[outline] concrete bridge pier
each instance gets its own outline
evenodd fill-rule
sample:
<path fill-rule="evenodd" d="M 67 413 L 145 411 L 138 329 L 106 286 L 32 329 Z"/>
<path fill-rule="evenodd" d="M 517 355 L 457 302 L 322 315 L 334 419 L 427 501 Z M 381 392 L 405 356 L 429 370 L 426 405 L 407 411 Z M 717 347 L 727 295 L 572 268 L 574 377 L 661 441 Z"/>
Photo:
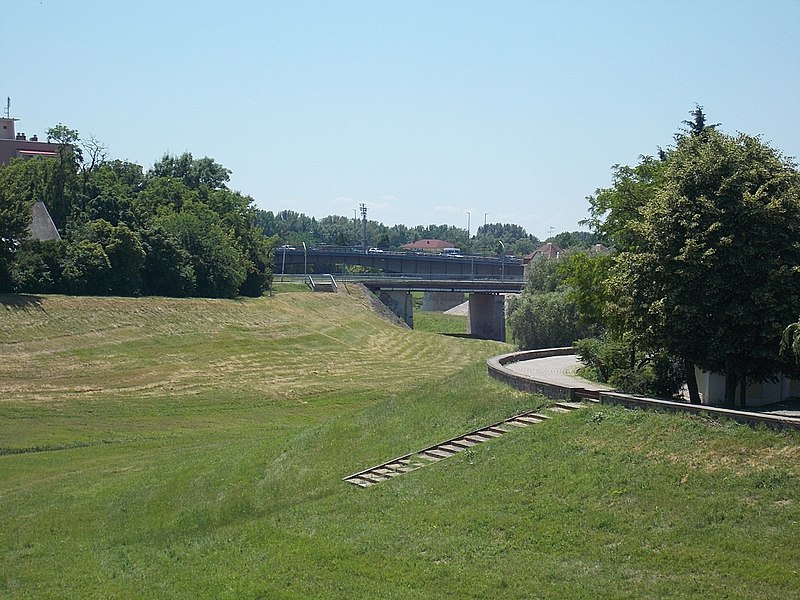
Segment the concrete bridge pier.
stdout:
<path fill-rule="evenodd" d="M 462 304 L 464 301 L 464 292 L 439 292 L 427 291 L 423 293 L 422 311 L 438 311 L 443 312 Z"/>
<path fill-rule="evenodd" d="M 476 337 L 506 342 L 505 312 L 505 298 L 503 294 L 485 293 L 471 293 L 469 297 L 469 320 L 467 333 Z"/>
<path fill-rule="evenodd" d="M 396 315 L 400 318 L 411 328 L 413 328 L 413 305 L 411 291 L 389 291 L 381 290 L 379 296 L 380 301 L 392 311 Z"/>

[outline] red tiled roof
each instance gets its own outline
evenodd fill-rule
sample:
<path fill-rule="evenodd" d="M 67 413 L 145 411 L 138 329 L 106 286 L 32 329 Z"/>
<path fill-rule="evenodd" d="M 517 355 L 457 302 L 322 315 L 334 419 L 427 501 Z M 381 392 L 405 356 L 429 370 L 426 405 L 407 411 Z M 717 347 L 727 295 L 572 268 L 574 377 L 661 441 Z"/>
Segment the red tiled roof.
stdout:
<path fill-rule="evenodd" d="M 522 262 L 526 264 L 538 256 L 545 256 L 550 259 L 558 259 L 563 252 L 563 249 L 556 245 L 548 242 L 530 254 L 525 256 Z"/>
<path fill-rule="evenodd" d="M 415 242 L 403 245 L 402 248 L 414 250 L 419 249 L 423 250 L 428 249 L 441 249 L 453 247 L 451 243 L 446 241 L 434 239 L 422 239 Z"/>

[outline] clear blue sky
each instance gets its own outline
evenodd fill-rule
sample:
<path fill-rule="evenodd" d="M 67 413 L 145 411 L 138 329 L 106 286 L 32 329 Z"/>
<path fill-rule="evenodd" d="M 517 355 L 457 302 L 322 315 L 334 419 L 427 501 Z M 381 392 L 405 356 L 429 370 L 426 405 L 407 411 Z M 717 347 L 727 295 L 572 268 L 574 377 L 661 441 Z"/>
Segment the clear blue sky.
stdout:
<path fill-rule="evenodd" d="M 101 2 L 50 0 L 4 0 L 0 97 L 10 96 L 19 131 L 40 134 L 59 122 L 107 143 L 112 156 L 150 166 L 166 152 L 210 156 L 233 171 L 231 187 L 253 197 L 259 208 L 276 211 L 290 209 L 318 217 L 334 214 L 351 216 L 360 202 L 369 206 L 368 218 L 388 224 L 451 224 L 465 228 L 470 211 L 472 233 L 484 221 L 517 223 L 542 239 L 553 231 L 575 230 L 586 212 L 585 196 L 610 183 L 611 165 L 632 163 L 666 145 L 698 102 L 724 131 L 758 134 L 789 156 L 800 156 L 800 0 L 659 2 L 347 1 L 173 1 Z"/>

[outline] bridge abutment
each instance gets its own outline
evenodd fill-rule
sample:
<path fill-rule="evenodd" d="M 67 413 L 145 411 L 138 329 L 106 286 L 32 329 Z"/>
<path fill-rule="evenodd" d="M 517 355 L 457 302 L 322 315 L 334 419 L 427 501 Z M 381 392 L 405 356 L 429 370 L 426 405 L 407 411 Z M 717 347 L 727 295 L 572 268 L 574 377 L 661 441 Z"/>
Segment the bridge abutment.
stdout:
<path fill-rule="evenodd" d="M 440 292 L 426 291 L 423 295 L 422 310 L 427 311 L 439 311 L 443 312 L 461 304 L 464 302 L 464 292 Z"/>
<path fill-rule="evenodd" d="M 506 341 L 505 311 L 505 298 L 503 294 L 483 293 L 471 293 L 469 297 L 469 309 L 468 334 L 481 338 L 502 341 Z"/>
<path fill-rule="evenodd" d="M 381 290 L 379 296 L 380 301 L 392 311 L 397 316 L 403 320 L 409 327 L 413 328 L 413 305 L 411 291 L 393 291 Z"/>

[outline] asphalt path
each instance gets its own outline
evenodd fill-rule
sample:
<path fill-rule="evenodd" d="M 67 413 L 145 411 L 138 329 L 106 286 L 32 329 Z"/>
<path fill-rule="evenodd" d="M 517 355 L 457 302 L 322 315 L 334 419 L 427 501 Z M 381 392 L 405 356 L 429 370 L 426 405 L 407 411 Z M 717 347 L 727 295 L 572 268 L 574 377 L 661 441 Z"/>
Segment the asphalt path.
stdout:
<path fill-rule="evenodd" d="M 569 387 L 580 387 L 592 391 L 612 390 L 610 386 L 590 381 L 580 377 L 575 374 L 581 364 L 575 355 L 563 355 L 531 359 L 505 364 L 505 368 L 540 382 Z"/>

